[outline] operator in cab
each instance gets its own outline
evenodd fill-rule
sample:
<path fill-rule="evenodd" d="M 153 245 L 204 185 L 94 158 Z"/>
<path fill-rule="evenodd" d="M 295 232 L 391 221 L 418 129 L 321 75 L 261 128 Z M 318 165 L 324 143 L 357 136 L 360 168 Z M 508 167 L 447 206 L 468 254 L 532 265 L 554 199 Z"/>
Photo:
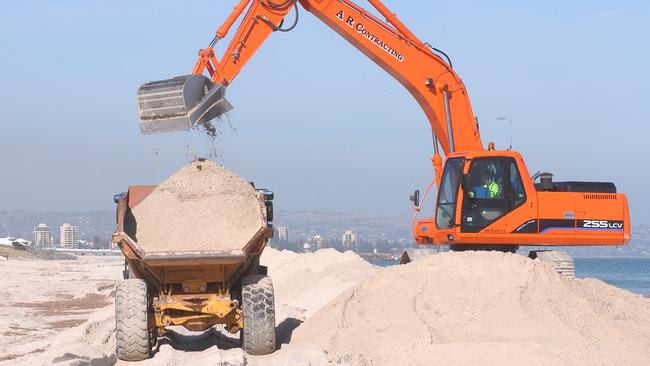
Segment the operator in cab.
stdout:
<path fill-rule="evenodd" d="M 501 188 L 494 178 L 494 176 L 491 172 L 487 171 L 482 174 L 481 181 L 481 186 L 474 187 L 469 193 L 469 198 L 490 199 L 499 198 L 501 194 Z"/>

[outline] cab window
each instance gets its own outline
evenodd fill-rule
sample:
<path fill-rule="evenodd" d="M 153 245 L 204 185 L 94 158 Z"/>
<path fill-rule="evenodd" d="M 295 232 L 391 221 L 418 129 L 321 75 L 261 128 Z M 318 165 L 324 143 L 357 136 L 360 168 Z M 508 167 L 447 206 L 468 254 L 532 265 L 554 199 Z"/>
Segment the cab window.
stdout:
<path fill-rule="evenodd" d="M 452 158 L 447 160 L 441 181 L 438 196 L 436 214 L 436 226 L 440 229 L 449 229 L 453 227 L 455 223 L 457 200 L 460 183 L 465 160 L 464 158 Z"/>
<path fill-rule="evenodd" d="M 493 158 L 477 158 L 472 161 L 469 173 L 464 184 L 465 191 L 462 212 L 461 232 L 478 232 L 527 201 L 521 178 L 515 160 L 511 158 L 495 157 Z"/>
<path fill-rule="evenodd" d="M 510 202 L 512 207 L 514 208 L 518 207 L 523 204 L 526 200 L 526 196 L 522 180 L 517 167 L 514 161 L 511 161 L 509 169 L 510 177 L 510 182 L 512 189 L 510 197 Z"/>
<path fill-rule="evenodd" d="M 491 200 L 503 198 L 503 185 L 504 169 L 502 161 L 495 159 L 477 159 L 472 164 L 469 176 L 470 188 L 467 193 L 469 198 L 482 199 L 487 199 Z"/>

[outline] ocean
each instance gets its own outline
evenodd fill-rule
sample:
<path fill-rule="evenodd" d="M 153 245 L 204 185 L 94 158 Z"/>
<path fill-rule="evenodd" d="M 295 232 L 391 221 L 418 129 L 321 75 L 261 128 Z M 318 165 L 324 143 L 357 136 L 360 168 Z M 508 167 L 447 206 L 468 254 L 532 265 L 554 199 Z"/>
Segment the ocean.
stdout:
<path fill-rule="evenodd" d="M 576 269 L 576 276 L 580 278 L 597 278 L 607 283 L 639 294 L 646 295 L 650 294 L 650 258 L 574 258 Z"/>
<path fill-rule="evenodd" d="M 576 269 L 576 277 L 581 278 L 597 278 L 607 283 L 641 295 L 650 295 L 650 258 L 574 258 Z M 371 263 L 382 267 L 400 264 L 395 261 L 375 260 L 370 260 Z"/>

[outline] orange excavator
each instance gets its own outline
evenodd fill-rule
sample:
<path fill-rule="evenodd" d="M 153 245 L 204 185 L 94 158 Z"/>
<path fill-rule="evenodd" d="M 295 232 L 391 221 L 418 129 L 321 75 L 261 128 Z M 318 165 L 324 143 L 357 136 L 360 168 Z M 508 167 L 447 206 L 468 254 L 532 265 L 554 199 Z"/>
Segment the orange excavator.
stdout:
<path fill-rule="evenodd" d="M 511 150 L 496 150 L 491 142 L 484 148 L 466 88 L 445 53 L 422 41 L 414 34 L 380 0 L 367 0 L 385 20 L 383 20 L 348 0 L 241 0 L 220 28 L 207 48 L 201 50 L 192 74 L 142 85 L 137 96 L 142 134 L 187 130 L 218 117 L 233 108 L 224 96 L 226 89 L 271 33 L 291 30 L 297 25 L 299 6 L 314 15 L 393 77 L 409 91 L 423 110 L 432 128 L 434 151 L 432 159 L 438 196 L 433 217 L 413 221 L 413 235 L 417 243 L 424 245 L 446 245 L 453 250 L 492 250 L 515 251 L 522 245 L 537 246 L 625 245 L 630 239 L 630 221 L 626 196 L 616 192 L 615 184 L 598 182 L 554 182 L 550 173 L 538 173 L 531 177 L 521 154 Z M 221 58 L 215 57 L 214 47 L 241 17 L 237 30 Z M 416 212 L 420 210 L 420 193 L 416 190 L 411 198 Z M 293 25 L 285 27 L 285 18 L 293 19 Z M 532 257 L 545 254 L 541 252 L 531 252 Z"/>

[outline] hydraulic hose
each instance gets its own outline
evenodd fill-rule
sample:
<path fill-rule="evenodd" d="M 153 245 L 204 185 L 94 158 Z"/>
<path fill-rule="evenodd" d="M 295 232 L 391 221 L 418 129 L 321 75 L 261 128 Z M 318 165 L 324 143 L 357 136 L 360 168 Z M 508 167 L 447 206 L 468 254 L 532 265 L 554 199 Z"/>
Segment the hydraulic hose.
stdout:
<path fill-rule="evenodd" d="M 271 0 L 260 0 L 263 6 L 265 1 L 270 7 L 277 9 L 281 9 L 298 2 L 298 0 L 287 0 L 283 2 L 277 3 L 275 1 Z"/>
<path fill-rule="evenodd" d="M 453 65 L 451 60 L 449 56 L 443 51 L 434 47 L 434 46 L 429 43 L 425 43 L 425 45 L 426 45 L 434 51 L 438 53 L 443 55 L 447 60 L 449 64 L 449 65 L 453 70 Z"/>
<path fill-rule="evenodd" d="M 282 26 L 284 22 L 284 19 L 282 20 L 280 24 L 275 30 L 278 31 L 283 32 L 287 32 L 291 31 L 297 26 L 299 19 L 299 13 L 298 6 L 296 6 L 294 7 L 295 13 L 295 18 L 293 23 L 289 28 L 283 29 Z"/>
<path fill-rule="evenodd" d="M 272 27 L 274 31 L 287 32 L 292 31 L 297 26 L 299 19 L 299 12 L 297 4 L 297 0 L 287 0 L 283 2 L 277 3 L 272 0 L 259 0 L 260 4 L 275 9 L 282 9 L 292 5 L 294 5 L 295 14 L 295 18 L 293 24 L 288 28 L 282 28 L 284 22 L 284 18 L 281 22 L 279 26 L 276 26 L 266 19 L 262 19 Z"/>

